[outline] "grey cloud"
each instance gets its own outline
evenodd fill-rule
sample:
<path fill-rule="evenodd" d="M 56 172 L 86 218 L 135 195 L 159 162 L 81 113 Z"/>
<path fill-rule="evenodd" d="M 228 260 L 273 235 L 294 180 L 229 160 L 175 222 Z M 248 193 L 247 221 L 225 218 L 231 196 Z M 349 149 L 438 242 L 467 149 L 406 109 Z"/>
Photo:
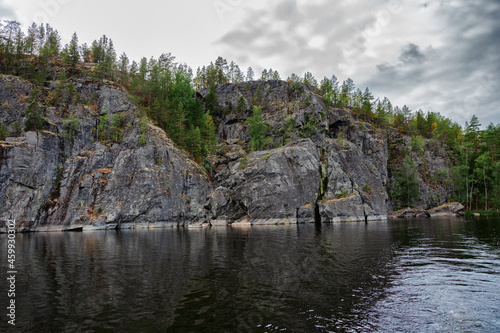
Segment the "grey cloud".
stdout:
<path fill-rule="evenodd" d="M 261 59 L 274 56 L 280 56 L 283 60 L 281 71 L 284 78 L 294 72 L 300 75 L 307 71 L 311 71 L 319 76 L 323 75 L 330 76 L 338 73 L 338 64 L 342 63 L 346 47 L 349 52 L 363 52 L 366 39 L 360 34 L 372 21 L 377 5 L 362 5 L 355 2 L 348 6 L 341 6 L 335 2 L 329 2 L 319 5 L 310 4 L 300 5 L 294 0 L 283 0 L 273 7 L 266 11 L 250 11 L 244 20 L 236 29 L 223 36 L 215 44 L 225 49 L 225 54 L 232 58 L 241 58 L 242 53 L 254 55 L 255 62 Z M 324 49 L 309 47 L 308 42 L 317 35 L 326 40 Z M 258 43 L 264 39 L 267 43 Z M 357 18 L 345 20 L 353 17 Z"/>
<path fill-rule="evenodd" d="M 419 46 L 412 43 L 409 43 L 403 50 L 399 58 L 403 63 L 420 63 L 424 61 L 425 60 L 425 56 L 424 54 L 420 52 L 420 48 Z"/>
<path fill-rule="evenodd" d="M 0 19 L 10 19 L 14 20 L 17 19 L 17 16 L 14 10 L 7 4 L 5 0 L 0 0 Z"/>
<path fill-rule="evenodd" d="M 496 79 L 500 70 L 500 24 L 497 19 L 500 15 L 500 6 L 494 0 L 471 4 L 463 0 L 457 6 L 439 5 L 432 22 L 439 22 L 443 27 L 443 40 L 448 40 L 448 45 L 423 51 L 416 44 L 408 44 L 399 54 L 399 62 L 395 63 L 380 62 L 376 67 L 377 73 L 366 82 L 369 87 L 375 87 L 376 92 L 382 92 L 408 104 L 414 109 L 422 108 L 426 111 L 439 112 L 462 124 L 476 114 L 485 126 L 490 122 L 500 123 L 500 95 L 494 92 L 500 90 L 500 81 Z"/>
<path fill-rule="evenodd" d="M 293 1 L 285 1 L 279 4 L 276 8 L 275 12 L 276 18 L 280 19 L 281 20 L 286 20 L 295 19 L 301 16 L 298 10 L 296 1 L 291 0 Z"/>
<path fill-rule="evenodd" d="M 447 45 L 426 45 L 421 42 L 426 36 L 412 43 L 388 45 L 396 62 L 388 59 L 367 58 L 375 70 L 373 75 L 362 81 L 355 76 L 365 74 L 358 70 L 350 75 L 360 87 L 368 86 L 376 96 L 386 96 L 400 104 L 408 104 L 412 109 L 439 112 L 458 121 L 469 119 L 474 113 L 490 121 L 500 122 L 499 108 L 500 104 L 500 94 L 493 93 L 500 90 L 500 81 L 491 79 L 484 84 L 486 74 L 500 74 L 500 5 L 497 0 L 485 0 L 480 3 L 471 3 L 465 0 L 456 0 L 453 6 L 447 2 L 415 4 L 409 0 L 402 0 L 406 10 L 394 16 L 389 25 L 381 32 L 390 36 L 391 30 L 397 33 L 407 31 L 410 37 L 414 32 L 414 27 L 405 25 L 404 15 L 412 15 L 413 9 L 425 10 L 430 22 L 434 24 L 441 40 L 448 41 Z M 267 66 L 264 59 L 273 57 L 282 60 L 280 71 L 283 78 L 294 72 L 300 75 L 309 70 L 319 78 L 335 74 L 343 81 L 342 70 L 338 65 L 364 55 L 376 22 L 377 11 L 387 9 L 387 1 L 379 0 L 368 2 L 349 2 L 344 7 L 333 1 L 315 5 L 311 4 L 300 5 L 294 0 L 283 0 L 264 11 L 249 11 L 241 23 L 215 43 L 229 59 L 243 60 L 257 71 Z M 309 47 L 308 42 L 315 36 L 321 36 L 327 40 L 323 50 Z"/>
<path fill-rule="evenodd" d="M 395 66 L 392 66 L 386 63 L 383 63 L 376 66 L 376 67 L 379 72 L 384 72 L 393 71 L 395 70 Z"/>

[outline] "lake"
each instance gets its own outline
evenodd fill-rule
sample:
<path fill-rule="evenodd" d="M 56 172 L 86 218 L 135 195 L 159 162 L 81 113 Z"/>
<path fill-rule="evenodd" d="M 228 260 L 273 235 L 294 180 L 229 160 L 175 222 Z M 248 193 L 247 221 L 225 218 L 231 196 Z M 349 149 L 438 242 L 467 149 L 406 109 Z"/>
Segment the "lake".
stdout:
<path fill-rule="evenodd" d="M 459 218 L 382 220 L 381 222 L 309 225 L 235 227 L 216 227 L 201 229 L 172 229 L 20 234 L 16 235 L 16 332 L 356 332 L 500 332 L 500 218 L 478 218 L 471 220 Z M 7 281 L 2 277 L 0 304 L 3 310 L 0 331 L 8 331 L 12 328 L 7 322 Z M 2 246 L 0 268 L 5 277 L 7 270 L 7 234 L 0 236 Z"/>

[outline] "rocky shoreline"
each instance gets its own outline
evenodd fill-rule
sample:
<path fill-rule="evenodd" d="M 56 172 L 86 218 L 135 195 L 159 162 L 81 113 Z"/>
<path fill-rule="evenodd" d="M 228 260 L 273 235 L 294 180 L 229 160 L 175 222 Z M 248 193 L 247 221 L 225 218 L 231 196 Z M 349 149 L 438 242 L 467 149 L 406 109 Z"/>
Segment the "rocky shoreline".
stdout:
<path fill-rule="evenodd" d="M 388 218 L 392 219 L 399 218 L 423 218 L 440 217 L 447 216 L 451 217 L 456 216 L 456 217 L 465 216 L 465 207 L 459 203 L 453 202 L 428 210 L 421 210 L 414 208 L 408 207 L 389 214 Z"/>

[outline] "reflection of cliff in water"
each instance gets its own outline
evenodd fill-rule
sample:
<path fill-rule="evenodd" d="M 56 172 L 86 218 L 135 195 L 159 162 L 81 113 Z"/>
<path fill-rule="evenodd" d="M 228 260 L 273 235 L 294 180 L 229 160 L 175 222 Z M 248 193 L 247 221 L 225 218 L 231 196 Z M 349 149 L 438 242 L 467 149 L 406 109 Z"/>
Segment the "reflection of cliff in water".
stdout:
<path fill-rule="evenodd" d="M 20 234 L 17 238 L 19 271 L 17 302 L 19 315 L 17 328 L 21 331 L 81 331 L 102 328 L 117 331 L 209 331 L 272 331 L 266 325 L 296 331 L 315 331 L 320 327 L 330 330 L 384 330 L 384 318 L 392 328 L 405 330 L 405 323 L 397 319 L 397 306 L 410 312 L 411 324 L 426 330 L 422 306 L 436 308 L 436 315 L 424 314 L 444 327 L 449 314 L 439 312 L 449 306 L 428 293 L 438 293 L 435 281 L 452 289 L 454 281 L 463 281 L 463 290 L 453 290 L 455 300 L 460 300 L 461 294 L 476 290 L 466 281 L 472 281 L 483 288 L 472 302 L 481 308 L 469 310 L 476 316 L 492 316 L 492 300 L 500 301 L 496 291 L 500 285 L 498 220 L 466 221 L 462 219 L 408 220 L 382 222 L 287 226 L 231 227 L 188 230 L 179 229 L 43 234 Z M 454 274 L 441 274 L 440 269 L 447 269 Z M 483 328 L 499 328 L 490 323 Z M 478 277 L 487 283 L 477 284 Z M 469 326 L 452 326 L 461 330 Z"/>

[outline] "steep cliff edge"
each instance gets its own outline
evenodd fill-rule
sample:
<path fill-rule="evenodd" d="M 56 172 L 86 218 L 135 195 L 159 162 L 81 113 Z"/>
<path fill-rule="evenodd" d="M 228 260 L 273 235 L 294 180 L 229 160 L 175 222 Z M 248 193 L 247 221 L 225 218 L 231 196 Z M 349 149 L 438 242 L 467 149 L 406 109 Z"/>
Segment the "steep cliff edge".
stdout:
<path fill-rule="evenodd" d="M 395 207 L 390 201 L 391 159 L 389 148 L 407 149 L 410 139 L 396 136 L 359 120 L 349 110 L 333 108 L 309 86 L 281 81 L 260 81 L 220 85 L 216 91 L 217 104 L 213 112 L 220 144 L 216 155 L 209 159 L 208 171 L 193 161 L 187 153 L 177 148 L 164 132 L 141 114 L 122 89 L 86 80 L 72 80 L 76 89 L 65 103 L 51 103 L 58 87 L 55 83 L 47 86 L 38 105 L 45 108 L 45 125 L 43 130 L 23 132 L 28 101 L 33 87 L 28 82 L 14 76 L 1 76 L 0 81 L 0 120 L 12 134 L 4 141 L 0 141 L 0 220 L 15 219 L 20 230 L 35 231 L 207 225 L 305 223 L 341 221 L 367 221 L 387 218 L 387 210 Z M 428 141 L 415 158 L 420 168 L 422 197 L 418 204 L 420 208 L 444 203 L 450 191 L 446 186 L 429 181 L 429 175 L 448 164 L 446 153 Z M 249 152 L 249 135 L 247 121 L 251 116 L 253 105 L 262 105 L 262 115 L 269 128 L 263 151 Z M 102 140 L 100 136 L 110 136 L 110 126 L 119 127 L 119 138 Z M 205 89 L 197 94 L 204 101 L 209 91 Z"/>
<path fill-rule="evenodd" d="M 213 218 L 224 223 L 240 222 L 247 223 L 280 223 L 350 221 L 365 221 L 385 219 L 389 209 L 397 208 L 390 198 L 390 184 L 395 176 L 389 171 L 397 169 L 397 159 L 390 156 L 389 147 L 398 155 L 403 149 L 410 150 L 410 138 L 399 136 L 391 130 L 376 129 L 372 124 L 361 121 L 350 110 L 334 108 L 327 105 L 323 97 L 308 86 L 291 82 L 269 80 L 220 85 L 216 91 L 217 105 L 214 116 L 218 125 L 218 135 L 221 146 L 216 160 L 212 167 L 217 189 L 209 204 Z M 434 181 L 428 176 L 449 167 L 448 155 L 437 142 L 428 141 L 418 154 L 414 154 L 417 161 L 421 195 L 416 205 L 418 209 L 426 209 L 446 202 L 451 191 L 451 187 Z M 269 128 L 264 151 L 246 154 L 245 150 L 250 140 L 247 121 L 252 115 L 252 108 L 257 105 L 262 106 L 262 115 Z M 205 99 L 209 93 L 209 88 L 199 92 L 200 98 Z M 307 180 L 305 187 L 301 182 L 305 175 Z"/>
<path fill-rule="evenodd" d="M 0 220 L 15 219 L 20 230 L 87 229 L 101 229 L 138 226 L 195 225 L 206 221 L 204 205 L 212 187 L 205 171 L 182 151 L 176 148 L 163 131 L 147 121 L 141 122 L 138 109 L 129 101 L 125 92 L 120 89 L 88 81 L 75 82 L 76 92 L 81 102 L 73 102 L 65 107 L 47 107 L 45 115 L 46 125 L 44 131 L 29 131 L 0 143 Z M 2 76 L 0 80 L 0 92 L 2 123 L 23 128 L 25 120 L 22 116 L 27 107 L 25 102 L 33 89 L 29 83 L 16 77 Z M 122 137 L 119 143 L 96 141 L 96 130 L 102 115 L 117 116 L 121 121 Z M 68 129 L 68 119 L 72 119 L 74 126 L 72 134 Z M 142 134 L 143 142 L 139 140 Z"/>

